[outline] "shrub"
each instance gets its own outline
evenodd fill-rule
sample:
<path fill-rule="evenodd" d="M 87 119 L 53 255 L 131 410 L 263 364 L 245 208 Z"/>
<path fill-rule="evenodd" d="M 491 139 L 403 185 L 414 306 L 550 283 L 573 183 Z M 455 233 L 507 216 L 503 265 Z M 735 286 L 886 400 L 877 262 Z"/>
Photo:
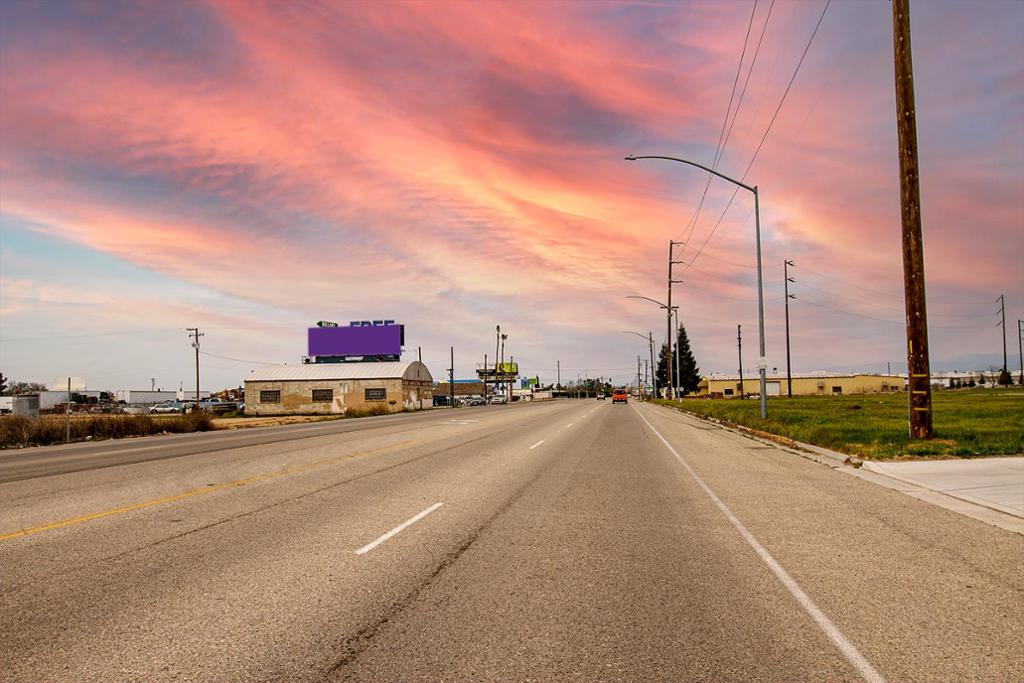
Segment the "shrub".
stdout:
<path fill-rule="evenodd" d="M 345 417 L 364 417 L 389 414 L 390 410 L 386 405 L 380 404 L 375 404 L 364 408 L 349 408 L 345 413 Z"/>

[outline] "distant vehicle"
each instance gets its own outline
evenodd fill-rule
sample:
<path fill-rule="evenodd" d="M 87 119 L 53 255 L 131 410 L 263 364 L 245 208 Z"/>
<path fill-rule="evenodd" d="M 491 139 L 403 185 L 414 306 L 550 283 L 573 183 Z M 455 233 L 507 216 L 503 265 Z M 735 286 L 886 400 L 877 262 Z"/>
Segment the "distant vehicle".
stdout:
<path fill-rule="evenodd" d="M 604 393 L 598 393 L 596 396 L 597 400 L 606 400 L 606 397 Z"/>
<path fill-rule="evenodd" d="M 508 404 L 508 396 L 501 394 L 492 396 L 490 400 L 490 404 Z"/>
<path fill-rule="evenodd" d="M 194 404 L 194 401 L 169 401 L 155 405 L 150 410 L 151 413 L 162 414 L 179 413 L 183 411 L 191 410 Z"/>
<path fill-rule="evenodd" d="M 482 397 L 474 396 L 470 397 L 466 400 L 466 404 L 470 406 L 483 406 L 487 403 Z"/>
<path fill-rule="evenodd" d="M 236 410 L 238 404 L 232 401 L 227 401 L 214 397 L 201 400 L 199 404 L 201 409 L 216 413 L 224 413 Z"/>
<path fill-rule="evenodd" d="M 613 391 L 612 400 L 613 404 L 616 403 L 628 403 L 628 395 L 625 389 L 616 389 Z"/>
<path fill-rule="evenodd" d="M 123 414 L 140 415 L 148 414 L 150 411 L 150 407 L 140 404 L 124 404 L 120 406 L 120 410 Z"/>

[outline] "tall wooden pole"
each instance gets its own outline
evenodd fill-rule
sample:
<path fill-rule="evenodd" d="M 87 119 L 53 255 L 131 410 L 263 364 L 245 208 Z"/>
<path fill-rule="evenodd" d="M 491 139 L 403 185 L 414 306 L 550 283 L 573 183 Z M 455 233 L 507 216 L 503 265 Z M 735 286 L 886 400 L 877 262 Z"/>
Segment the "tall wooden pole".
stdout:
<path fill-rule="evenodd" d="M 787 397 L 792 398 L 791 352 L 790 337 L 789 304 L 789 300 L 795 297 L 789 293 L 788 286 L 794 280 L 788 276 L 788 267 L 794 265 L 792 261 L 788 260 L 784 260 L 784 276 L 785 298 L 785 324 L 786 346 L 787 380 Z"/>
<path fill-rule="evenodd" d="M 667 318 L 666 323 L 667 363 L 667 387 L 666 398 L 670 400 L 675 397 L 674 392 L 673 353 L 672 324 L 672 280 L 673 250 L 676 242 L 670 240 L 669 244 L 667 289 L 668 293 L 666 312 Z"/>
<path fill-rule="evenodd" d="M 741 324 L 737 324 L 737 343 L 739 367 L 739 385 L 740 399 L 745 398 L 744 392 L 743 379 L 742 348 Z"/>
<path fill-rule="evenodd" d="M 449 383 L 450 387 L 450 407 L 454 408 L 456 407 L 455 402 L 454 373 L 454 348 L 453 345 L 450 349 L 451 356 L 450 357 L 450 364 L 449 373 L 450 379 Z"/>
<path fill-rule="evenodd" d="M 907 341 L 909 413 L 909 436 L 916 439 L 928 439 L 933 437 L 933 428 L 922 233 L 921 224 L 916 119 L 909 14 L 909 0 L 892 0 L 893 13 L 895 80 L 901 187 L 902 231 Z"/>

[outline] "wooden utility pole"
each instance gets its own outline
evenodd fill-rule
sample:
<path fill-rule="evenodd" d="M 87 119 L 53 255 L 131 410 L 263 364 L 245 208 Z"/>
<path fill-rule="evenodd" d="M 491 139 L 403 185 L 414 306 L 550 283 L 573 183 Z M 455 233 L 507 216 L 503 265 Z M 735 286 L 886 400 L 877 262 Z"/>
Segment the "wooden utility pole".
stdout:
<path fill-rule="evenodd" d="M 449 370 L 450 382 L 450 404 L 452 408 L 456 408 L 455 401 L 454 372 L 454 348 L 453 345 L 450 349 L 451 356 L 450 357 L 450 366 Z"/>
<path fill-rule="evenodd" d="M 192 409 L 196 411 L 199 409 L 200 391 L 200 367 L 199 363 L 200 343 L 200 337 L 205 335 L 199 331 L 199 328 L 186 328 L 193 340 L 192 345 L 195 350 L 195 370 L 196 384 L 195 403 Z"/>
<path fill-rule="evenodd" d="M 1022 330 L 1022 326 L 1024 326 L 1024 320 L 1018 320 L 1018 339 L 1019 365 L 1020 373 L 1018 379 L 1018 385 L 1024 385 L 1024 342 L 1021 341 L 1024 339 L 1024 330 Z"/>
<path fill-rule="evenodd" d="M 658 383 L 657 385 L 655 358 L 653 340 L 653 332 L 650 330 L 648 335 L 650 350 L 650 377 L 653 390 L 653 396 L 656 400 L 658 397 Z"/>
<path fill-rule="evenodd" d="M 745 398 L 743 382 L 742 346 L 741 325 L 737 324 L 737 344 L 738 350 L 739 372 L 739 385 L 740 399 Z"/>
<path fill-rule="evenodd" d="M 1002 334 L 1002 339 L 1003 361 L 1001 377 L 1005 377 L 1008 373 L 1007 353 L 1006 334 L 1005 305 L 1005 295 L 1001 294 L 998 300 L 1000 304 L 1000 323 Z"/>
<path fill-rule="evenodd" d="M 789 300 L 796 296 L 789 294 L 788 285 L 795 280 L 788 276 L 788 267 L 795 265 L 790 261 L 785 259 L 784 264 L 785 307 L 785 323 L 786 345 L 787 379 L 787 397 L 792 398 L 791 356 L 790 335 L 789 308 Z"/>
<path fill-rule="evenodd" d="M 909 414 L 909 436 L 916 439 L 929 439 L 933 437 L 933 426 L 922 236 L 920 204 L 916 117 L 909 15 L 909 0 L 892 0 L 894 33 L 895 84 L 901 184 L 902 232 L 907 341 Z"/>

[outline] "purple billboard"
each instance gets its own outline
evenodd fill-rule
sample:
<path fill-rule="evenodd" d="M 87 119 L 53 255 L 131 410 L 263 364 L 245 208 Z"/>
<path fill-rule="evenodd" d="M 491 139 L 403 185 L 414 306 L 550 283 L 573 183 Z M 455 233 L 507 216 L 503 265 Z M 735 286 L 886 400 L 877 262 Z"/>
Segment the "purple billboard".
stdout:
<path fill-rule="evenodd" d="M 308 356 L 400 356 L 404 337 L 404 325 L 385 325 L 358 326 L 346 327 L 320 327 L 308 328 Z"/>

